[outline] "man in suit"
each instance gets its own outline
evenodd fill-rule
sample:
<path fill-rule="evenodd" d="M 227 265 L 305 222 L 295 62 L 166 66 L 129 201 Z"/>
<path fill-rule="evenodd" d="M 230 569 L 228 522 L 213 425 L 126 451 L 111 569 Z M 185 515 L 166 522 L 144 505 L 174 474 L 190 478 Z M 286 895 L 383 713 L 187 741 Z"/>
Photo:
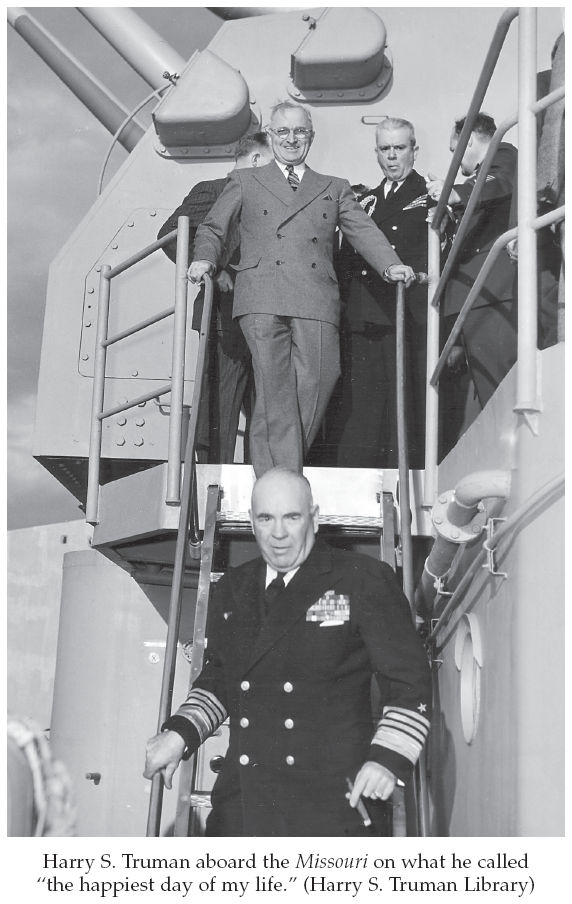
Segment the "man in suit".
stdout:
<path fill-rule="evenodd" d="M 464 325 L 462 336 L 468 363 L 480 404 L 482 409 L 515 362 L 517 355 L 517 312 L 513 297 L 514 271 L 507 254 L 500 254 Z M 495 155 L 476 210 L 472 217 L 460 256 L 448 282 L 443 305 L 446 335 L 448 335 L 495 240 L 508 229 L 518 152 L 512 144 L 501 142 Z M 485 157 L 496 128 L 494 119 L 481 112 L 476 118 L 474 128 L 461 163 L 461 171 L 466 180 L 453 186 L 448 202 L 457 220 L 461 219 L 475 185 L 480 167 Z M 428 174 L 427 191 L 434 200 L 440 199 L 444 181 Z M 449 149 L 454 152 L 465 121 L 464 117 L 455 123 Z"/>
<path fill-rule="evenodd" d="M 229 231 L 239 222 L 241 255 L 236 277 L 233 316 L 238 319 L 252 354 L 256 397 L 250 432 L 250 449 L 256 476 L 278 465 L 300 470 L 318 429 L 339 374 L 339 289 L 333 265 L 334 236 L 337 226 L 385 280 L 413 280 L 412 268 L 403 265 L 389 243 L 358 205 L 348 181 L 316 173 L 304 164 L 314 137 L 310 115 L 303 107 L 286 101 L 273 109 L 269 128 L 275 161 L 260 171 L 234 172 L 218 201 L 197 232 L 195 260 L 189 269 L 190 281 L 198 282 L 218 265 Z"/>
<path fill-rule="evenodd" d="M 334 394 L 326 419 L 328 445 L 335 446 L 335 463 L 341 467 L 397 468 L 396 341 L 396 291 L 344 239 L 337 266 L 344 308 L 342 319 L 342 379 Z M 408 120 L 387 117 L 376 128 L 376 156 L 385 178 L 377 188 L 363 192 L 358 200 L 370 219 L 386 237 L 398 255 L 416 271 L 427 272 L 428 225 L 428 199 L 425 181 L 413 168 L 418 152 L 414 128 Z M 406 408 L 410 468 L 423 468 L 426 378 L 427 287 L 413 284 L 406 294 L 406 367 L 407 387 Z"/>
<path fill-rule="evenodd" d="M 197 438 L 199 460 L 211 463 L 233 463 L 240 412 L 243 402 L 247 402 L 247 410 L 251 407 L 247 400 L 247 388 L 251 383 L 251 359 L 250 352 L 238 324 L 232 317 L 233 288 L 232 263 L 238 261 L 238 232 L 235 228 L 229 236 L 219 269 L 214 278 L 213 308 L 210 328 L 207 364 L 201 396 Z M 229 176 L 196 184 L 180 205 L 162 226 L 158 234 L 158 239 L 177 229 L 179 216 L 188 216 L 190 221 L 189 238 L 189 259 L 192 260 L 197 228 L 207 215 L 227 184 Z M 234 170 L 267 165 L 273 158 L 268 133 L 258 131 L 247 135 L 237 144 Z M 201 289 L 195 300 L 192 323 L 192 328 L 200 332 L 205 292 Z M 162 249 L 171 261 L 176 262 L 176 238 Z"/>
<path fill-rule="evenodd" d="M 208 644 L 204 665 L 184 704 L 147 745 L 146 778 L 162 770 L 167 788 L 182 757 L 190 755 L 229 716 L 230 724 L 229 748 L 212 793 L 212 811 L 207 820 L 207 836 L 356 836 L 369 834 L 363 810 L 355 809 L 363 796 L 374 826 L 398 779 L 408 781 L 427 734 L 430 714 L 430 675 L 426 654 L 414 628 L 409 606 L 390 567 L 365 555 L 350 553 L 315 543 L 319 514 L 306 479 L 293 471 L 278 469 L 267 472 L 254 486 L 250 519 L 262 556 L 231 570 L 217 583 L 209 613 Z M 382 716 L 376 727 L 371 721 L 371 676 L 375 675 L 382 695 Z M 348 783 L 354 786 L 348 802 Z"/>

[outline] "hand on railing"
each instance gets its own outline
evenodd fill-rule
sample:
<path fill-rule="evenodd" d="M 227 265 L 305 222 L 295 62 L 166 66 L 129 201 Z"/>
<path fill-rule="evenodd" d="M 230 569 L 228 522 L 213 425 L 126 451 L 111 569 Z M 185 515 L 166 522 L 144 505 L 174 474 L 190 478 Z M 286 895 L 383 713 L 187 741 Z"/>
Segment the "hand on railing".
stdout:
<path fill-rule="evenodd" d="M 444 180 L 440 179 L 429 172 L 426 181 L 427 192 L 432 199 L 439 202 L 444 186 Z M 451 190 L 448 200 L 448 204 L 452 205 L 457 204 L 462 200 L 455 190 Z"/>
<path fill-rule="evenodd" d="M 416 275 L 411 267 L 403 264 L 398 264 L 387 267 L 382 276 L 389 282 L 404 282 L 406 287 L 408 287 L 416 280 Z"/>
<path fill-rule="evenodd" d="M 214 265 L 211 261 L 195 260 L 190 265 L 187 272 L 187 277 L 191 283 L 196 284 L 200 283 L 205 275 L 212 275 L 215 269 Z"/>

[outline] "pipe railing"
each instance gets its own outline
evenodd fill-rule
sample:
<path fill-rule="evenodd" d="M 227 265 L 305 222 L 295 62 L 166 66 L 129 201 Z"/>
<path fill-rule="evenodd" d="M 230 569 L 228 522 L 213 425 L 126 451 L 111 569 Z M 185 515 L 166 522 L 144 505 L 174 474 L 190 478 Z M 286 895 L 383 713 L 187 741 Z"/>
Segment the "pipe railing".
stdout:
<path fill-rule="evenodd" d="M 213 289 L 211 277 L 204 275 L 205 293 L 191 413 L 187 437 L 179 522 L 175 552 L 168 618 L 165 657 L 157 729 L 158 734 L 170 715 L 175 675 L 176 659 L 186 562 L 189 551 L 189 530 L 196 515 L 196 482 L 195 453 L 197 421 L 206 366 L 208 342 L 213 299 Z M 156 773 L 152 780 L 147 827 L 147 836 L 156 837 L 160 835 L 163 786 L 163 773 Z"/>
<path fill-rule="evenodd" d="M 443 191 L 436 207 L 431 227 L 437 232 L 447 209 L 447 201 L 463 156 L 470 138 L 476 117 L 479 113 L 502 49 L 507 34 L 512 22 L 519 14 L 519 8 L 509 8 L 504 11 L 499 20 L 466 116 L 465 123 L 459 137 L 448 172 L 444 181 Z"/>
<path fill-rule="evenodd" d="M 453 245 L 440 277 L 438 261 L 430 265 L 430 290 L 427 338 L 427 392 L 424 507 L 430 507 L 435 500 L 438 450 L 438 383 L 450 352 L 499 254 L 511 239 L 519 237 L 518 294 L 518 351 L 517 400 L 513 410 L 526 415 L 538 412 L 536 396 L 537 296 L 536 231 L 564 218 L 564 206 L 541 217 L 536 216 L 536 116 L 565 96 L 565 88 L 561 87 L 536 101 L 536 10 L 528 8 L 505 10 L 500 19 L 476 89 L 429 229 L 435 236 L 434 244 L 429 243 L 429 259 L 438 258 L 437 245 L 440 225 L 445 213 L 454 179 L 510 23 L 519 14 L 522 18 L 519 34 L 519 85 L 527 71 L 526 90 L 519 88 L 519 110 L 501 123 L 494 135 L 480 168 L 475 185 L 454 239 Z M 431 310 L 438 307 L 468 231 L 471 218 L 476 209 L 495 154 L 506 132 L 525 118 L 526 128 L 521 127 L 521 146 L 519 166 L 519 225 L 499 237 L 494 244 L 462 308 L 440 355 L 438 331 L 431 318 Z"/>
<path fill-rule="evenodd" d="M 95 348 L 86 509 L 86 521 L 94 525 L 98 523 L 99 494 L 103 421 L 114 415 L 166 394 L 171 393 L 171 409 L 168 438 L 166 504 L 179 505 L 180 497 L 183 421 L 184 373 L 185 362 L 188 285 L 187 275 L 188 255 L 189 217 L 179 217 L 177 230 L 151 244 L 113 268 L 105 264 L 101 266 L 97 326 Z M 174 315 L 171 380 L 161 387 L 122 404 L 104 410 L 107 347 L 120 341 L 171 315 Z M 111 291 L 111 280 L 146 258 L 174 239 L 178 238 L 177 245 L 175 287 L 175 305 L 111 337 L 107 336 Z"/>

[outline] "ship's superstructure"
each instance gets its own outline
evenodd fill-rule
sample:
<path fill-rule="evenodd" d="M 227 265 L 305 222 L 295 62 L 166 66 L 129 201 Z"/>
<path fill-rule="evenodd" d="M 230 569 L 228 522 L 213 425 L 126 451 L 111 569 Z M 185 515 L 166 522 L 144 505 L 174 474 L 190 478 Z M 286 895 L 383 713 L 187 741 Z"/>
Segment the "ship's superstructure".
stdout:
<path fill-rule="evenodd" d="M 186 221 L 180 219 L 177 267 L 165 257 L 156 232 L 194 183 L 224 176 L 231 169 L 235 145 L 245 134 L 266 124 L 271 106 L 284 97 L 310 106 L 317 136 L 310 163 L 354 180 L 374 179 L 373 130 L 384 115 L 415 115 L 421 100 L 407 108 L 406 95 L 433 51 L 413 62 L 402 56 L 406 10 L 395 13 L 396 33 L 372 9 L 335 7 L 248 13 L 224 24 L 209 45 L 185 62 L 164 46 L 157 61 L 155 36 L 146 28 L 134 33 L 121 15 L 94 10 L 93 23 L 162 96 L 154 110 L 153 125 L 144 135 L 135 120 L 123 126 L 130 155 L 51 265 L 33 453 L 86 508 L 86 520 L 94 526 L 92 548 L 65 555 L 51 742 L 74 776 L 82 835 L 125 835 L 202 833 L 212 784 L 226 748 L 226 725 L 181 770 L 177 800 L 169 800 L 161 821 L 161 779 L 153 782 L 149 817 L 149 786 L 139 773 L 143 747 L 201 668 L 210 588 L 222 571 L 257 555 L 247 516 L 254 475 L 238 441 L 234 465 L 195 464 L 195 435 L 207 330 L 209 289 L 200 335 L 189 328 L 193 292 L 187 280 Z M 411 607 L 426 619 L 427 649 L 433 665 L 436 715 L 428 747 L 411 789 L 394 800 L 394 835 L 557 835 L 562 833 L 563 615 L 563 342 L 539 352 L 536 337 L 536 230 L 563 220 L 563 207 L 540 222 L 536 208 L 536 115 L 563 97 L 563 90 L 539 104 L 536 99 L 536 9 L 524 8 L 500 15 L 445 187 L 446 197 L 507 36 L 519 39 L 518 104 L 499 128 L 498 140 L 519 121 L 519 228 L 500 239 L 496 254 L 519 235 L 519 361 L 445 460 L 438 461 L 439 359 L 439 220 L 446 205 L 441 203 L 429 228 L 427 416 L 425 470 L 409 471 L 404 449 L 398 470 L 305 468 L 321 512 L 320 530 L 334 543 L 382 558 L 400 571 Z M 109 97 L 101 115 L 117 133 L 119 112 Z M 539 769 L 555 779 L 547 784 L 533 781 Z M 428 141 L 431 123 L 423 120 L 418 131 Z M 164 84 L 158 73 L 168 65 Z"/>

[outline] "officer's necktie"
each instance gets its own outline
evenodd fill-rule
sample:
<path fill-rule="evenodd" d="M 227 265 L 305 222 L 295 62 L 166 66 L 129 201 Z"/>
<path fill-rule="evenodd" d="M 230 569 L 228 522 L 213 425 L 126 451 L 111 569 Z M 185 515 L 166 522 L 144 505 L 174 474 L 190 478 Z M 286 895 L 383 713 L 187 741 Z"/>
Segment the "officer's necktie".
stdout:
<path fill-rule="evenodd" d="M 386 199 L 389 200 L 395 193 L 399 184 L 397 181 L 393 181 L 391 187 L 386 196 Z"/>
<path fill-rule="evenodd" d="M 298 175 L 294 172 L 294 168 L 292 164 L 288 164 L 286 168 L 288 174 L 287 178 L 290 185 L 294 192 L 297 190 L 300 184 L 300 180 Z"/>
<path fill-rule="evenodd" d="M 284 574 L 279 572 L 277 576 L 267 587 L 265 592 L 266 614 L 270 612 L 275 600 L 280 592 L 285 589 Z"/>

